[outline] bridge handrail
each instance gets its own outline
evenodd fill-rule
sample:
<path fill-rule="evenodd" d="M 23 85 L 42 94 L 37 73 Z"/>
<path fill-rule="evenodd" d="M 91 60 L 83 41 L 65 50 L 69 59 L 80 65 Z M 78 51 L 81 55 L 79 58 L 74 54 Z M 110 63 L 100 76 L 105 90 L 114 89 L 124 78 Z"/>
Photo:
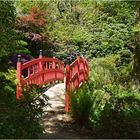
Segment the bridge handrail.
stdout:
<path fill-rule="evenodd" d="M 17 66 L 17 71 L 16 77 L 18 81 L 16 89 L 16 98 L 19 99 L 21 98 L 21 95 L 24 85 L 27 85 L 28 88 L 31 84 L 35 84 L 41 86 L 44 84 L 58 80 L 64 81 L 64 62 L 61 61 L 54 57 L 52 58 L 46 58 L 41 56 L 43 55 L 40 55 L 39 58 L 37 58 L 23 64 L 22 65 L 20 56 L 18 59 Z M 76 60 L 69 65 L 66 65 L 66 82 L 65 101 L 65 111 L 68 112 L 69 108 L 69 91 L 70 89 L 77 90 L 88 78 L 88 63 L 86 59 L 78 56 Z M 26 73 L 23 75 L 22 76 L 22 71 L 26 69 Z"/>
<path fill-rule="evenodd" d="M 78 56 L 76 60 L 69 65 L 66 65 L 66 86 L 65 101 L 65 111 L 68 112 L 69 108 L 69 90 L 71 89 L 75 90 L 79 88 L 84 82 L 85 81 L 88 79 L 88 63 L 86 59 L 84 58 L 82 58 Z"/>
<path fill-rule="evenodd" d="M 53 57 L 54 58 L 50 58 L 46 57 L 48 58 L 37 58 L 27 62 L 23 64 L 22 65 L 22 70 L 32 65 L 36 64 L 40 62 L 52 62 L 59 63 L 63 65 L 63 62 L 59 60 L 58 59 Z"/>
<path fill-rule="evenodd" d="M 26 85 L 29 87 L 30 84 L 35 84 L 41 86 L 44 84 L 58 80 L 64 81 L 64 63 L 56 58 L 55 57 L 51 58 L 49 58 L 39 57 L 23 64 L 21 63 L 20 58 L 18 58 L 17 67 L 17 78 L 18 82 L 16 92 L 16 97 L 18 100 L 21 96 L 22 90 L 25 84 Z M 26 72 L 23 77 L 23 71 L 27 71 Z"/>

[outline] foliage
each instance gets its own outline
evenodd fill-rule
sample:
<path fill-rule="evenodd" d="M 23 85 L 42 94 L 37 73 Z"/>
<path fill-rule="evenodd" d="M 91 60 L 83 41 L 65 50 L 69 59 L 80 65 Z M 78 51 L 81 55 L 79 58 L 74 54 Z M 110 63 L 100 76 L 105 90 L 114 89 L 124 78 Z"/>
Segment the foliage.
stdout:
<path fill-rule="evenodd" d="M 70 111 L 74 119 L 78 122 L 83 125 L 87 123 L 88 123 L 89 116 L 90 112 L 93 102 L 92 95 L 91 93 L 93 92 L 93 87 L 91 86 L 93 86 L 92 82 L 89 82 L 87 83 L 77 91 L 72 92 L 70 95 Z"/>
<path fill-rule="evenodd" d="M 92 138 L 140 138 L 139 128 L 140 126 L 140 121 L 139 117 L 140 111 L 140 100 L 139 91 L 134 92 L 130 90 L 126 90 L 126 89 L 120 86 L 116 85 L 104 85 L 102 89 L 95 89 L 93 83 L 95 82 L 91 81 L 88 84 L 84 85 L 77 91 L 73 93 L 71 93 L 70 100 L 70 106 L 72 115 L 77 122 L 84 125 L 88 125 L 92 128 L 93 134 Z"/>
<path fill-rule="evenodd" d="M 42 133 L 42 129 L 39 123 L 40 118 L 43 112 L 42 111 L 42 107 L 44 106 L 44 102 L 41 101 L 43 100 L 38 99 L 38 104 L 35 103 L 34 99 L 37 95 L 38 93 L 38 89 L 34 87 L 31 88 L 30 92 L 28 91 L 24 91 L 23 95 L 24 95 L 21 100 L 16 100 L 15 96 L 15 92 L 16 86 L 15 88 L 16 83 L 15 78 L 15 70 L 10 70 L 6 73 L 0 73 L 0 80 L 1 78 L 0 89 L 0 114 L 0 138 L 4 139 L 7 138 L 36 138 Z"/>
<path fill-rule="evenodd" d="M 17 64 L 18 56 L 20 54 L 21 58 L 21 62 L 24 63 L 29 61 L 33 59 L 33 57 L 29 55 L 26 55 L 23 53 L 15 53 L 15 54 L 10 55 L 8 59 L 10 61 L 8 61 L 10 65 L 16 69 Z M 24 69 L 23 72 L 24 74 Z"/>
<path fill-rule="evenodd" d="M 15 22 L 16 19 L 14 18 L 16 17 L 15 13 L 15 9 L 13 5 L 13 2 L 11 1 L 0 1 L 0 18 L 1 16 L 0 21 L 0 47 L 1 49 L 0 54 L 0 58 L 1 58 L 8 54 L 15 49 L 15 40 L 16 34 L 14 30 Z"/>
<path fill-rule="evenodd" d="M 16 84 L 16 79 L 15 70 L 11 69 L 8 64 L 8 58 L 11 60 L 14 59 L 13 62 L 15 67 L 15 63 L 16 59 L 12 58 L 7 57 L 10 55 L 10 56 L 20 52 L 29 54 L 29 51 L 24 48 L 28 46 L 26 42 L 22 40 L 23 36 L 19 31 L 15 31 L 16 11 L 12 1 L 0 1 L 0 17 L 1 15 L 0 22 L 0 45 L 1 49 L 0 54 L 0 65 L 1 63 L 0 72 L 0 125 L 0 138 L 4 139 L 7 138 L 36 138 L 42 133 L 42 129 L 39 123 L 40 119 L 41 116 L 43 112 L 42 109 L 45 104 L 43 99 L 38 98 L 34 98 L 41 92 L 35 86 L 31 87 L 30 91 L 26 90 L 23 92 L 23 96 L 21 100 L 16 100 L 15 94 Z"/>
<path fill-rule="evenodd" d="M 19 15 L 19 18 L 16 25 L 16 29 L 24 34 L 22 39 L 27 42 L 28 45 L 26 47 L 31 53 L 34 57 L 38 57 L 38 53 L 40 49 L 44 49 L 51 50 L 53 45 L 53 44 L 44 33 L 42 33 L 46 26 L 46 21 L 45 17 L 47 16 L 47 12 L 43 10 L 36 6 L 32 6 L 28 11 L 26 14 L 23 14 Z"/>
<path fill-rule="evenodd" d="M 85 2 L 81 1 L 80 2 L 74 1 L 64 1 L 48 2 L 48 9 L 49 17 L 48 24 L 46 32 L 48 33 L 49 37 L 53 39 L 56 44 L 60 47 L 59 52 L 63 48 L 69 46 L 72 48 L 75 47 L 82 53 L 90 58 L 95 57 L 107 56 L 105 55 L 115 53 L 115 54 L 125 46 L 125 44 L 129 44 L 133 39 L 133 31 L 132 26 L 134 22 L 134 10 L 126 2 L 120 1 L 113 2 L 109 1 L 110 2 L 102 1 L 101 2 L 95 1 L 89 1 L 89 0 Z M 51 9 L 55 9 L 54 11 Z"/>
<path fill-rule="evenodd" d="M 101 91 L 99 91 L 96 95 L 97 101 L 99 102 L 94 102 L 94 104 L 95 104 L 91 110 L 90 118 L 91 124 L 92 125 L 95 137 L 100 138 L 140 138 L 139 128 L 140 124 L 139 113 L 140 113 L 140 109 L 139 107 L 140 103 L 139 92 L 134 92 L 126 90 L 117 86 L 107 86 L 102 89 L 102 92 L 105 91 L 101 99 Z"/>
<path fill-rule="evenodd" d="M 93 71 L 92 68 L 90 72 L 92 76 L 92 77 L 95 82 L 96 85 L 94 86 L 97 88 L 102 88 L 104 85 L 114 83 L 112 82 L 117 82 L 118 74 L 117 69 L 116 69 L 114 61 L 116 60 L 114 59 L 118 57 L 116 55 L 116 57 L 114 56 L 110 57 L 112 56 L 107 56 L 109 57 L 103 58 L 94 59 L 91 63 L 91 68 L 94 67 Z"/>
<path fill-rule="evenodd" d="M 28 14 L 26 13 L 30 10 L 28 9 L 31 9 L 33 6 L 38 7 L 42 10 L 46 10 L 47 4 L 47 2 L 40 0 L 42 1 L 36 1 L 38 0 L 32 1 L 30 1 L 26 2 L 28 1 L 18 0 L 20 1 L 15 1 L 15 3 L 14 3 L 16 8 L 17 14 L 20 14 L 18 15 L 23 14 Z"/>
<path fill-rule="evenodd" d="M 89 125 L 93 132 L 93 138 L 140 138 L 139 128 L 140 126 L 140 121 L 139 117 L 140 109 L 139 107 L 140 103 L 139 89 L 135 91 L 131 90 L 129 85 L 130 79 L 130 66 L 126 67 L 126 63 L 119 67 L 115 62 L 121 58 L 118 55 L 114 56 L 110 56 L 110 55 L 104 58 L 97 58 L 93 60 L 90 64 L 90 72 L 88 84 L 83 85 L 80 89 L 70 94 L 70 106 L 72 115 L 76 121 L 85 125 Z"/>
<path fill-rule="evenodd" d="M 0 63 L 5 65 L 2 66 L 4 67 L 0 67 L 0 71 L 5 70 L 7 66 L 5 64 L 6 60 L 6 56 L 12 52 L 17 48 L 15 48 L 16 44 L 15 46 L 16 41 L 15 43 L 16 34 L 14 30 L 15 22 L 15 9 L 13 5 L 13 2 L 9 1 L 0 1 L 0 18 L 1 16 L 0 21 Z"/>
<path fill-rule="evenodd" d="M 26 48 L 28 44 L 26 44 L 28 43 L 24 41 L 19 39 L 20 40 L 16 40 L 16 45 L 18 49 L 18 51 L 15 50 L 14 54 L 15 53 L 19 53 L 30 54 L 30 51 Z M 22 38 L 22 37 L 21 36 L 21 38 Z M 23 50 L 23 48 L 24 48 L 24 49 Z"/>
<path fill-rule="evenodd" d="M 101 57 L 105 56 L 109 54 L 119 54 L 119 51 L 127 50 L 130 48 L 126 47 L 129 44 L 134 40 L 134 36 L 133 27 L 135 18 L 134 13 L 135 8 L 134 2 L 116 1 L 92 1 L 88 0 L 84 1 L 78 1 L 64 0 L 62 1 L 57 0 L 53 1 L 31 1 L 27 3 L 23 1 L 16 2 L 17 9 L 22 13 L 27 14 L 28 10 L 33 6 L 37 6 L 42 10 L 47 10 L 47 15 L 45 18 L 47 22 L 47 26 L 44 27 L 43 33 L 47 35 L 52 41 L 55 47 L 53 50 L 55 55 L 61 59 L 66 57 L 67 49 L 68 47 L 74 50 L 79 52 L 87 57 L 91 58 L 96 57 Z"/>
<path fill-rule="evenodd" d="M 95 88 L 100 89 L 98 88 L 103 88 L 104 85 L 113 84 L 124 86 L 125 88 L 129 88 L 130 86 L 130 80 L 131 78 L 130 73 L 131 69 L 131 65 L 129 62 L 128 64 L 124 62 L 123 63 L 122 57 L 121 57 L 118 55 L 110 55 L 104 58 L 96 58 L 91 61 L 90 66 L 91 67 L 90 72 L 90 78 L 94 81 L 95 85 Z M 95 69 L 92 69 L 93 68 Z"/>
<path fill-rule="evenodd" d="M 33 6 L 29 12 L 28 11 L 27 15 L 23 15 L 18 18 L 20 18 L 18 23 L 17 25 L 20 30 L 24 31 L 28 31 L 37 33 L 40 32 L 41 29 L 45 27 L 45 22 L 46 22 L 44 18 L 45 15 L 46 17 L 46 12 L 41 11 L 38 7 Z"/>
<path fill-rule="evenodd" d="M 21 34 L 15 31 L 16 14 L 15 11 L 14 3 L 11 1 L 0 1 L 0 33 L 0 63 L 3 64 L 3 67 L 0 67 L 0 71 L 4 71 L 8 69 L 9 65 L 8 66 L 8 61 L 7 56 L 10 54 L 17 52 L 28 52 L 23 46 L 21 42 L 19 46 L 19 39 L 21 35 Z"/>

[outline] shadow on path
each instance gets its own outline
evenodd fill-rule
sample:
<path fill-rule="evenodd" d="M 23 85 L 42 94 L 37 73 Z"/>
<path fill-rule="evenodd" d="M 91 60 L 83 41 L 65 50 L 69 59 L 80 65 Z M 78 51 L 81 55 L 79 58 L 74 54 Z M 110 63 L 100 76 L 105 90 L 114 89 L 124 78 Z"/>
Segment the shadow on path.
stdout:
<path fill-rule="evenodd" d="M 65 85 L 66 84 L 62 83 L 54 86 L 47 90 L 44 94 L 48 96 L 50 98 L 49 101 L 50 107 L 48 107 L 45 109 L 44 110 L 45 112 L 42 118 L 41 123 L 41 124 L 44 129 L 44 131 L 42 136 L 40 136 L 40 138 L 47 139 L 72 139 L 87 138 L 91 138 L 91 132 L 89 131 L 84 127 L 82 127 L 74 122 L 73 120 L 69 115 L 65 113 L 64 108 L 64 101 Z"/>

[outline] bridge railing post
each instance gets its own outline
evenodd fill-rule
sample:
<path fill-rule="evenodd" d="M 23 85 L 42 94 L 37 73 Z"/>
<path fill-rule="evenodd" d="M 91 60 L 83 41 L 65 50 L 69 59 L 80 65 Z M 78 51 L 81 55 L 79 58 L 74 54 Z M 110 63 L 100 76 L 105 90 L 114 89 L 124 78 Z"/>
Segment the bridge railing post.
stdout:
<path fill-rule="evenodd" d="M 70 66 L 68 65 L 66 65 L 66 87 L 65 100 L 65 111 L 68 112 L 69 110 L 69 97 L 70 83 Z"/>
<path fill-rule="evenodd" d="M 39 63 L 39 71 L 42 71 L 43 69 L 43 65 L 41 60 Z M 42 83 L 44 78 L 43 79 L 43 75 L 40 75 L 39 84 L 41 84 Z M 39 56 L 40 59 L 43 58 L 43 54 L 41 49 L 40 51 Z"/>
<path fill-rule="evenodd" d="M 83 76 L 85 82 L 86 78 L 86 61 L 87 60 L 83 59 L 83 70 L 84 78 Z"/>
<path fill-rule="evenodd" d="M 77 80 L 78 84 L 78 88 L 80 83 L 79 81 L 81 80 L 80 77 L 80 72 L 79 74 L 80 70 L 80 56 L 77 56 L 78 66 L 77 64 L 78 70 L 77 69 L 78 78 Z"/>
<path fill-rule="evenodd" d="M 43 51 L 41 49 L 39 53 L 39 58 L 43 58 Z"/>
<path fill-rule="evenodd" d="M 57 68 L 56 67 L 55 61 L 55 57 L 53 57 L 52 68 L 53 69 Z M 56 72 L 54 70 L 54 78 L 55 80 L 50 83 L 55 84 L 56 78 Z"/>
<path fill-rule="evenodd" d="M 85 69 L 85 80 L 89 79 L 88 78 L 88 70 L 89 70 L 87 61 L 88 60 L 84 59 Z"/>
<path fill-rule="evenodd" d="M 64 82 L 64 63 L 63 61 L 60 69 L 63 71 L 63 81 L 61 82 Z"/>
<path fill-rule="evenodd" d="M 22 55 L 18 55 L 17 64 L 16 76 L 17 80 L 16 94 L 16 99 L 20 99 L 22 90 L 22 72 L 21 68 L 22 70 L 21 56 Z"/>

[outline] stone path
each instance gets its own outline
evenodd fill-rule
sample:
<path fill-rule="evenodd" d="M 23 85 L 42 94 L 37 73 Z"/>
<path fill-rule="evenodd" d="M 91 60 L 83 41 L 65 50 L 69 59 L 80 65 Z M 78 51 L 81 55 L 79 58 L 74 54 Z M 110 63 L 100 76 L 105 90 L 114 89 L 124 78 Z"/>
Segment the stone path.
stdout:
<path fill-rule="evenodd" d="M 52 110 L 56 110 L 56 108 L 64 108 L 64 104 L 65 94 L 65 83 L 61 83 L 59 84 L 58 84 L 50 88 L 45 92 L 44 91 L 44 95 L 47 95 L 49 98 L 49 102 L 48 102 L 50 105 L 50 107 L 47 107 L 47 111 Z"/>
<path fill-rule="evenodd" d="M 58 84 L 52 87 L 45 92 L 43 93 L 49 97 L 49 102 L 50 106 L 46 108 L 44 108 L 45 113 L 41 121 L 41 125 L 43 126 L 44 130 L 43 135 L 39 137 L 41 138 L 46 139 L 57 139 L 55 138 L 62 139 L 74 139 L 85 138 L 89 138 L 89 135 L 84 128 L 76 124 L 73 120 L 69 115 L 65 113 L 64 108 L 65 90 L 65 84 L 63 83 L 59 84 Z"/>

